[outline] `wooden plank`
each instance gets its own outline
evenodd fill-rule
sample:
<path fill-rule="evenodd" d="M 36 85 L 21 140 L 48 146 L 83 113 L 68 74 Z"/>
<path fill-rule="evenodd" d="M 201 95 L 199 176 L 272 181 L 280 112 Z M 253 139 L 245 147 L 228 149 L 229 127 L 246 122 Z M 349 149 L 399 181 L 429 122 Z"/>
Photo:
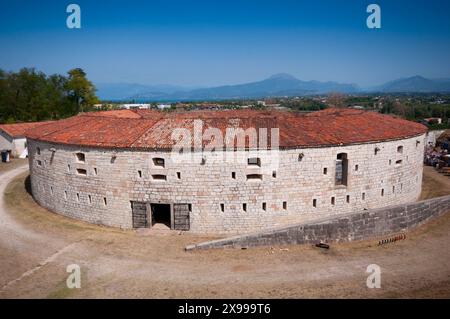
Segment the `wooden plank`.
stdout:
<path fill-rule="evenodd" d="M 133 228 L 144 228 L 148 227 L 148 219 L 147 206 L 145 202 L 132 202 L 132 218 Z"/>
<path fill-rule="evenodd" d="M 174 229 L 188 231 L 190 228 L 190 219 L 189 204 L 175 204 L 173 205 L 174 215 Z"/>

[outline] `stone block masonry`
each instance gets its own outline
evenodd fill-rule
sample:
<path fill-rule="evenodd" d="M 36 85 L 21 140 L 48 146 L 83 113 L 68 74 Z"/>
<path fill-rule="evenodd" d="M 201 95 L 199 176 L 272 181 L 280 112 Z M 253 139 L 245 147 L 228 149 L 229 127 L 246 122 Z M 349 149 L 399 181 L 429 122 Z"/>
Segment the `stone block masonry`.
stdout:
<path fill-rule="evenodd" d="M 173 161 L 171 153 L 158 150 L 113 149 L 61 144 L 28 139 L 32 193 L 37 202 L 50 210 L 63 215 L 92 223 L 128 229 L 133 227 L 131 202 L 140 202 L 176 205 L 189 203 L 189 232 L 209 234 L 240 234 L 341 216 L 345 214 L 416 201 L 420 195 L 422 182 L 424 134 L 413 137 L 381 142 L 337 146 L 284 149 L 279 150 L 277 167 L 271 167 L 270 158 L 258 155 L 260 165 L 249 165 L 246 159 L 252 155 L 245 151 L 237 151 L 236 154 L 246 160 L 241 162 L 215 162 L 210 154 L 204 164 L 200 160 L 186 163 Z M 340 153 L 345 155 L 347 177 L 345 185 L 336 185 L 336 171 L 343 168 L 337 164 Z M 159 158 L 164 165 L 158 165 Z M 248 178 L 258 176 L 257 180 Z"/>
<path fill-rule="evenodd" d="M 369 239 L 378 236 L 382 236 L 412 229 L 435 217 L 450 212 L 450 195 L 414 203 L 397 205 L 379 209 L 347 214 L 330 219 L 330 218 L 308 223 L 303 223 L 286 227 L 240 236 L 233 237 L 187 246 L 186 250 L 221 248 L 235 248 L 292 244 L 315 244 L 321 242 L 342 242 Z"/>
<path fill-rule="evenodd" d="M 133 229 L 133 216 L 136 220 L 135 227 L 151 227 L 156 223 L 164 223 L 174 229 L 204 234 L 240 234 L 341 216 L 345 214 L 414 202 L 420 197 L 421 189 L 426 127 L 420 124 L 370 111 L 328 108 L 324 110 L 303 114 L 297 112 L 268 110 L 235 110 L 176 112 L 161 112 L 153 110 L 120 110 L 86 113 L 40 126 L 26 131 L 29 155 L 32 193 L 39 204 L 57 213 L 96 224 Z M 132 211 L 135 204 L 146 208 L 144 215 L 141 210 Z M 184 155 L 191 155 L 191 149 L 196 156 L 186 161 Z"/>

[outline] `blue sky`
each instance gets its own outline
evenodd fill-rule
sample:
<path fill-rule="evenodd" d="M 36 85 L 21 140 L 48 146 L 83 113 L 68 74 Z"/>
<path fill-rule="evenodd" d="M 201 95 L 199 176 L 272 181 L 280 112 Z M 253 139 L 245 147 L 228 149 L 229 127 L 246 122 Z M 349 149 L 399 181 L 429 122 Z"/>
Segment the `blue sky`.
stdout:
<path fill-rule="evenodd" d="M 255 0 L 199 1 L 151 1 L 91 1 L 47 1 L 1 0 L 0 5 L 0 69 L 17 70 L 23 67 L 34 67 L 47 73 L 64 73 L 71 68 L 82 67 L 94 82 L 124 82 L 150 84 L 167 83 L 188 86 L 209 86 L 240 83 L 263 79 L 275 73 L 286 72 L 304 80 L 330 80 L 367 86 L 379 84 L 389 80 L 419 74 L 430 78 L 450 77 L 450 1 L 357 0 L 275 1 Z M 382 28 L 375 30 L 366 28 L 366 6 L 371 3 L 379 3 L 382 13 Z M 75 2 L 81 6 L 81 29 L 67 29 L 66 24 L 66 6 Z"/>

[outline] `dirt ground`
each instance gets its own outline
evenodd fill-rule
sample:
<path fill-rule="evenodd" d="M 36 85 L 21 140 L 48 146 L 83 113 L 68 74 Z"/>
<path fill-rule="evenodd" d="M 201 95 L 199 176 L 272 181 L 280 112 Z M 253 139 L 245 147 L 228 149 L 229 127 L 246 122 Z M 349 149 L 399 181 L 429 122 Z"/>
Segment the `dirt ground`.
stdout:
<path fill-rule="evenodd" d="M 420 199 L 421 200 L 442 196 L 448 195 L 450 192 L 450 176 L 445 176 L 437 172 L 434 168 L 429 166 L 425 166 L 424 171 L 422 187 L 422 193 Z"/>
<path fill-rule="evenodd" d="M 169 231 L 157 230 L 144 234 L 90 225 L 51 213 L 37 205 L 25 189 L 27 173 L 26 167 L 18 167 L 0 174 L 0 298 L 237 298 L 427 298 L 450 298 L 450 250 L 447 244 L 450 239 L 450 214 L 445 215 L 409 233 L 406 240 L 383 246 L 377 246 L 375 242 L 367 241 L 331 245 L 331 250 L 323 250 L 310 246 L 279 246 L 238 250 L 219 250 L 184 252 L 184 246 L 213 238 Z M 450 178 L 446 179 L 431 169 L 425 168 L 424 199 L 450 192 Z M 81 289 L 68 289 L 66 285 L 67 274 L 66 267 L 71 264 L 78 264 L 81 268 Z M 366 269 L 369 264 L 378 264 L 381 268 L 381 289 L 369 289 L 366 285 L 367 276 Z"/>
<path fill-rule="evenodd" d="M 11 159 L 11 161 L 6 163 L 0 162 L 0 174 L 11 170 L 20 166 L 22 166 L 28 163 L 28 159 Z"/>

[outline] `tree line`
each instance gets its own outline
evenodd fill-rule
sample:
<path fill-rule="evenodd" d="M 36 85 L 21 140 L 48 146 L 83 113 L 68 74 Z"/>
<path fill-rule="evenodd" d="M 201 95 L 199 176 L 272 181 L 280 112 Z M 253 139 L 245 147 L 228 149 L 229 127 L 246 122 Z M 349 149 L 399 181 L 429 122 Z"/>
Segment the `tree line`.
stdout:
<path fill-rule="evenodd" d="M 95 94 L 96 89 L 92 82 L 88 80 L 85 72 L 79 68 L 72 69 L 68 71 L 66 76 L 58 74 L 47 75 L 32 68 L 24 68 L 17 72 L 6 72 L 0 68 L 0 123 L 9 123 L 38 121 L 59 119 L 69 117 L 85 111 L 89 111 L 93 109 L 93 105 L 99 102 Z"/>
<path fill-rule="evenodd" d="M 449 128 L 450 110 L 450 104 L 432 104 L 425 102 L 412 100 L 410 101 L 386 101 L 381 109 L 381 113 L 390 114 L 395 114 L 400 116 L 409 120 L 415 121 L 427 118 L 442 118 L 442 125 L 434 125 L 433 128 L 442 129 Z"/>

